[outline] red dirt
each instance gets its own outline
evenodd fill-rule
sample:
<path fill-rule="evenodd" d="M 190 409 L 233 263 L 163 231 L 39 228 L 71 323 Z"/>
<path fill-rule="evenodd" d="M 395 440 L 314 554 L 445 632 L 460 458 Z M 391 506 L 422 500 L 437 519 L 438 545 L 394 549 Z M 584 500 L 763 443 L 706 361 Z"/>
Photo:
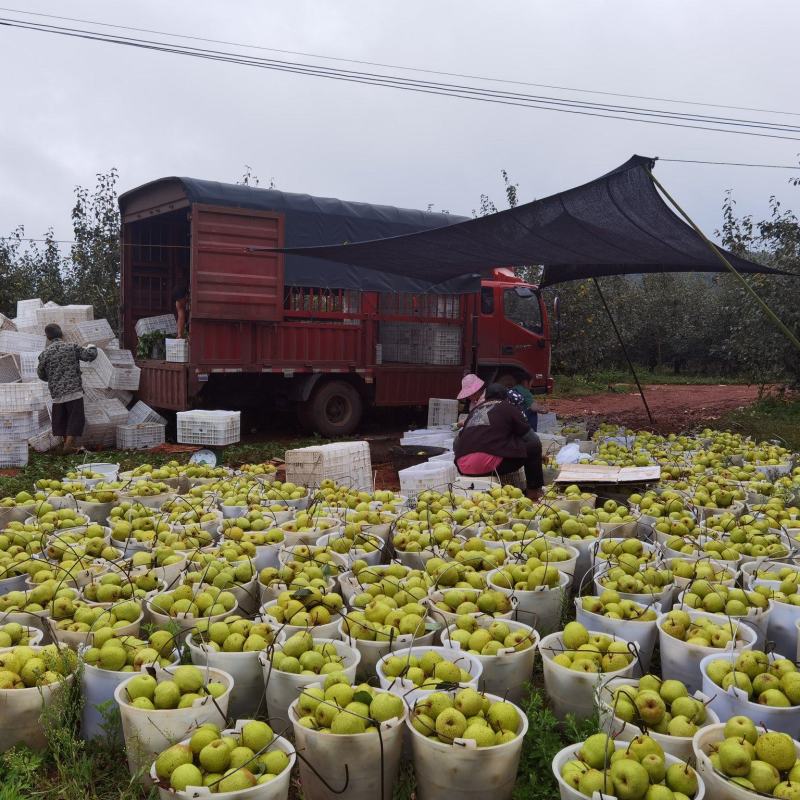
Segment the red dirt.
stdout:
<path fill-rule="evenodd" d="M 634 429 L 640 428 L 653 429 L 663 433 L 685 431 L 691 427 L 713 421 L 727 412 L 749 405 L 759 399 L 757 386 L 731 385 L 646 385 L 644 391 L 654 419 L 652 426 L 649 421 L 640 396 L 634 387 L 625 393 L 606 393 L 574 398 L 555 398 L 544 401 L 549 410 L 557 413 L 560 418 L 585 418 L 589 422 L 615 422 Z"/>

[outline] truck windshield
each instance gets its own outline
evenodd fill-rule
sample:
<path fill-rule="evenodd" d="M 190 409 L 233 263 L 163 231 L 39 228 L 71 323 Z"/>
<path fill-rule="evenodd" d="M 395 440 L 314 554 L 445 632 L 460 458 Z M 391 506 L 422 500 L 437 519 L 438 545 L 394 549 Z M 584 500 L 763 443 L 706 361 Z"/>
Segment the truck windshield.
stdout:
<path fill-rule="evenodd" d="M 540 333 L 542 332 L 542 321 L 538 295 L 532 292 L 526 296 L 522 296 L 514 289 L 505 289 L 504 294 L 504 314 L 507 319 L 530 331 Z"/>

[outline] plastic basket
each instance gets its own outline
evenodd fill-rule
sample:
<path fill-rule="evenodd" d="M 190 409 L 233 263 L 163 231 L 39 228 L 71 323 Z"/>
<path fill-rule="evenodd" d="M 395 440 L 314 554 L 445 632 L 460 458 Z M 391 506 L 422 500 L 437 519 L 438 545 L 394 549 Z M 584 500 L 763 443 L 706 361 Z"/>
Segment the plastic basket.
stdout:
<path fill-rule="evenodd" d="M 16 326 L 14 322 L 9 318 L 4 315 L 5 314 L 0 313 L 0 330 L 7 330 L 12 331 L 16 330 Z"/>
<path fill-rule="evenodd" d="M 34 412 L 4 412 L 0 414 L 0 442 L 7 443 L 19 443 L 27 440 L 39 431 L 38 417 Z"/>
<path fill-rule="evenodd" d="M 169 335 L 173 335 L 177 333 L 177 322 L 175 317 L 171 314 L 142 318 L 136 321 L 134 328 L 136 335 L 140 337 L 145 334 L 157 331 L 161 331 Z"/>
<path fill-rule="evenodd" d="M 223 446 L 235 443 L 240 440 L 240 419 L 241 415 L 239 411 L 218 411 L 194 411 L 178 412 L 176 416 L 177 422 L 177 443 L 200 444 L 212 446 Z"/>
<path fill-rule="evenodd" d="M 157 423 L 143 423 L 134 425 L 118 425 L 116 429 L 116 445 L 118 449 L 130 450 L 148 449 L 165 443 L 165 426 Z"/>
<path fill-rule="evenodd" d="M 21 375 L 16 361 L 13 355 L 2 355 L 0 358 L 0 383 L 13 383 L 19 381 Z"/>
<path fill-rule="evenodd" d="M 99 319 L 95 320 L 88 320 L 77 322 L 75 324 L 76 335 L 78 339 L 78 343 L 83 345 L 94 344 L 100 347 L 108 344 L 115 336 L 114 332 L 106 319 Z"/>
<path fill-rule="evenodd" d="M 42 299 L 37 298 L 17 300 L 16 305 L 16 317 L 20 324 L 35 324 L 37 321 L 37 311 L 43 307 Z"/>
<path fill-rule="evenodd" d="M 127 422 L 130 426 L 141 423 L 155 423 L 165 425 L 167 424 L 167 420 L 156 412 L 142 401 L 139 401 L 129 410 Z"/>
<path fill-rule="evenodd" d="M 34 351 L 29 352 L 24 352 L 17 355 L 18 368 L 20 379 L 24 381 L 38 380 L 37 368 L 40 352 Z"/>
<path fill-rule="evenodd" d="M 428 404 L 428 417 L 427 424 L 428 428 L 443 426 L 450 426 L 457 422 L 459 401 L 455 399 L 443 398 L 430 398 Z"/>
<path fill-rule="evenodd" d="M 0 468 L 23 467 L 27 465 L 28 461 L 28 444 L 26 440 L 21 442 L 5 443 L 0 441 Z"/>
<path fill-rule="evenodd" d="M 46 345 L 46 336 L 37 334 L 25 333 L 17 331 L 2 330 L 0 333 L 0 353 L 11 354 L 19 354 L 25 352 L 40 351 L 44 349 Z"/>
<path fill-rule="evenodd" d="M 139 387 L 141 372 L 141 368 L 134 366 L 127 367 L 114 367 L 110 380 L 110 388 L 117 390 L 137 391 Z"/>
<path fill-rule="evenodd" d="M 111 363 L 116 367 L 131 367 L 135 366 L 133 355 L 130 350 L 120 349 L 117 347 L 106 346 L 104 350 Z"/>
<path fill-rule="evenodd" d="M 181 339 L 165 338 L 166 362 L 187 363 L 189 360 L 189 344 L 187 339 Z"/>
<path fill-rule="evenodd" d="M 33 450 L 40 453 L 48 452 L 62 443 L 62 438 L 54 435 L 50 430 L 44 430 L 29 438 L 28 443 Z"/>
<path fill-rule="evenodd" d="M 43 383 L 14 383 L 12 384 L 0 384 L 0 408 L 5 412 L 18 412 L 39 410 L 44 404 L 43 390 L 47 385 Z"/>
<path fill-rule="evenodd" d="M 81 362 L 81 366 L 82 378 L 84 387 L 101 389 L 109 387 L 114 370 L 113 366 L 104 352 L 98 349 L 96 358 L 92 361 L 88 362 Z"/>
<path fill-rule="evenodd" d="M 427 462 L 399 471 L 398 475 L 401 493 L 408 496 L 414 496 L 422 492 L 432 489 L 441 489 L 450 485 L 457 479 L 458 473 L 454 463 L 440 461 L 436 462 Z"/>

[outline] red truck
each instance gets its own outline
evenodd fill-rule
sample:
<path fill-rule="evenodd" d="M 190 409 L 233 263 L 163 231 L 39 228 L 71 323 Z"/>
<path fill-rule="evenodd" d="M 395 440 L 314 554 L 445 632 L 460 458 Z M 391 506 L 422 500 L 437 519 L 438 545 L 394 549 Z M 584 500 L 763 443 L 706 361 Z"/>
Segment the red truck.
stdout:
<path fill-rule="evenodd" d="M 382 238 L 452 224 L 464 218 L 172 176 L 149 183 L 121 195 L 123 345 L 136 350 L 135 323 L 141 318 L 174 313 L 173 291 L 182 283 L 189 287 L 189 363 L 137 358 L 141 370 L 140 398 L 157 409 L 178 411 L 196 407 L 255 408 L 292 404 L 304 426 L 328 436 L 353 433 L 366 406 L 422 406 L 432 397 L 455 397 L 464 372 L 476 370 L 485 379 L 498 378 L 519 366 L 531 373 L 535 393 L 551 391 L 549 322 L 539 288 L 524 282 L 507 269 L 498 269 L 475 290 L 422 285 L 406 278 L 368 270 L 272 252 L 263 248 L 328 244 Z"/>

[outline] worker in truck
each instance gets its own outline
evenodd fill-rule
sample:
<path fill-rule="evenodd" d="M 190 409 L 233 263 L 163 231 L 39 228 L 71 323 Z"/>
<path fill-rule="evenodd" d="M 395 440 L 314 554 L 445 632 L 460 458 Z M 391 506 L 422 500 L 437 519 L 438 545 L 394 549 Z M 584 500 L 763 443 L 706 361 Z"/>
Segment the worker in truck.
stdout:
<path fill-rule="evenodd" d="M 471 410 L 454 444 L 455 463 L 460 473 L 468 477 L 504 476 L 524 468 L 526 483 L 526 495 L 532 499 L 540 499 L 544 481 L 543 474 L 541 442 L 518 409 L 509 401 L 507 388 L 495 382 L 486 388 L 484 399 Z"/>
<path fill-rule="evenodd" d="M 67 454 L 75 451 L 75 439 L 82 436 L 85 425 L 83 391 L 80 362 L 92 362 L 97 358 L 98 352 L 96 346 L 92 344 L 84 348 L 76 344 L 64 342 L 61 326 L 53 323 L 45 327 L 47 345 L 39 356 L 37 368 L 38 377 L 47 383 L 53 401 L 51 422 L 53 436 L 64 437 L 63 451 Z"/>
<path fill-rule="evenodd" d="M 173 292 L 172 298 L 175 308 L 177 323 L 177 338 L 182 339 L 186 337 L 186 328 L 188 313 L 189 296 L 188 283 L 184 278 L 176 287 Z"/>

